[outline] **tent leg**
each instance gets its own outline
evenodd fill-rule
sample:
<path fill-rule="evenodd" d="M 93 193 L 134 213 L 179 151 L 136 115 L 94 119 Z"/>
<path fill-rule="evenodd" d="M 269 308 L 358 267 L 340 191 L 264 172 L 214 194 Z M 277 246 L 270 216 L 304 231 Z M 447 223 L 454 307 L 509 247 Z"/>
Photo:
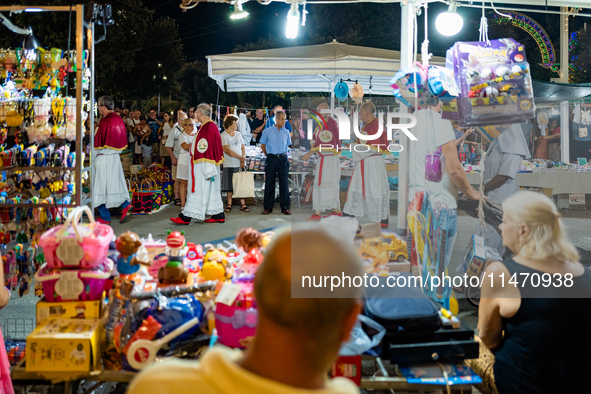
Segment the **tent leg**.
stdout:
<path fill-rule="evenodd" d="M 409 187 L 409 162 L 410 158 L 409 151 L 411 147 L 409 138 L 404 133 L 400 133 L 400 143 L 403 147 L 403 151 L 399 155 L 399 176 L 397 219 L 397 233 L 405 236 L 407 227 L 407 214 Z M 401 30 L 401 68 L 410 68 L 413 56 L 413 32 L 415 27 L 413 20 L 413 8 L 409 2 L 401 2 L 402 13 Z M 401 104 L 400 109 L 401 113 L 408 113 L 408 108 Z"/>

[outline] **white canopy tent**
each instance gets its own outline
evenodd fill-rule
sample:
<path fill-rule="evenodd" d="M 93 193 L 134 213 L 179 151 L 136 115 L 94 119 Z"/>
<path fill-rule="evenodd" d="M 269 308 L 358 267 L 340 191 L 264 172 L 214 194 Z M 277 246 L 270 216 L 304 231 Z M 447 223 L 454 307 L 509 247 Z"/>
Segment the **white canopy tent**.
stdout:
<path fill-rule="evenodd" d="M 336 40 L 330 43 L 318 45 L 292 47 L 208 56 L 208 75 L 216 81 L 222 90 L 231 92 L 246 91 L 328 92 L 332 92 L 335 84 L 342 79 L 357 81 L 361 84 L 366 94 L 391 95 L 393 91 L 388 82 L 401 67 L 400 62 L 401 53 L 398 51 L 340 44 Z M 429 63 L 445 66 L 445 59 L 441 57 L 432 57 Z M 351 89 L 354 82 L 347 82 Z"/>

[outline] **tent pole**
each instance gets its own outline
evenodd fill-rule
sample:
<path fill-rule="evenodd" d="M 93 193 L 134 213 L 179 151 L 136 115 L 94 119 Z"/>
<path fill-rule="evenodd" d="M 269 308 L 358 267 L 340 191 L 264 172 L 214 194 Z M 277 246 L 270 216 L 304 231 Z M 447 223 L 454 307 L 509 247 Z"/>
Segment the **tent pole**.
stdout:
<path fill-rule="evenodd" d="M 562 83 L 569 84 L 569 65 L 570 61 L 569 56 L 569 15 L 560 15 L 560 58 L 561 72 L 560 79 Z M 572 131 L 569 127 L 569 101 L 564 101 L 560 103 L 560 109 L 561 117 L 560 126 L 563 131 L 560 136 L 561 154 L 561 162 L 570 163 L 570 153 L 569 138 Z M 557 197 L 557 207 L 560 209 L 569 209 L 569 194 L 559 194 Z M 568 7 L 561 7 L 561 12 L 568 12 Z"/>
<path fill-rule="evenodd" d="M 397 233 L 405 236 L 407 227 L 407 214 L 409 187 L 409 160 L 410 139 L 403 133 L 399 133 L 400 145 L 403 145 L 403 151 L 399 153 L 399 169 L 398 176 L 399 180 L 398 195 L 397 222 Z M 413 29 L 415 28 L 413 20 L 413 14 L 414 10 L 409 1 L 404 1 L 400 3 L 402 8 L 401 17 L 401 34 L 400 57 L 400 68 L 410 68 L 413 56 Z M 400 104 L 400 113 L 408 113 L 409 109 L 405 106 Z"/>
<path fill-rule="evenodd" d="M 335 107 L 335 94 L 334 90 L 335 84 L 335 80 L 336 76 L 334 75 L 333 74 L 333 78 L 329 85 L 330 86 L 331 98 L 331 109 L 334 109 Z"/>

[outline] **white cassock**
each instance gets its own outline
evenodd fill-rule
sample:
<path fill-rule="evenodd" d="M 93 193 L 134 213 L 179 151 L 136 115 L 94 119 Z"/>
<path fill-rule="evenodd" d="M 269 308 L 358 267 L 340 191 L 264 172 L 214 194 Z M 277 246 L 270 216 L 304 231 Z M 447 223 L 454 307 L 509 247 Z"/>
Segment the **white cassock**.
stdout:
<path fill-rule="evenodd" d="M 186 203 L 182 213 L 184 215 L 199 220 L 204 220 L 206 215 L 215 215 L 223 212 L 223 203 L 221 195 L 221 187 L 219 166 L 208 162 L 202 162 L 198 163 L 193 163 L 192 174 L 188 184 L 188 191 Z M 195 138 L 191 148 L 191 152 L 195 151 L 195 144 L 198 143 L 199 138 Z M 214 176 L 214 181 L 206 180 Z M 193 182 L 195 182 L 193 193 Z"/>
<path fill-rule="evenodd" d="M 337 211 L 341 211 L 340 198 L 339 200 L 341 172 L 339 156 L 335 156 L 332 152 L 322 152 L 322 156 L 319 155 L 314 172 L 314 181 L 312 197 L 313 209 L 316 212 L 332 210 Z"/>
<path fill-rule="evenodd" d="M 125 180 L 120 157 L 121 151 L 107 148 L 97 150 L 93 150 L 93 183 L 92 196 L 94 206 L 99 206 L 105 203 L 106 209 L 118 207 L 126 201 L 131 201 L 127 185 Z"/>
<path fill-rule="evenodd" d="M 349 185 L 348 190 L 347 200 L 344 206 L 343 212 L 357 217 L 366 216 L 371 222 L 379 222 L 388 219 L 390 211 L 390 204 L 389 199 L 390 193 L 388 179 L 383 155 L 375 150 L 370 150 L 367 152 L 359 152 L 353 151 L 353 158 L 356 163 Z M 366 148 L 359 147 L 361 151 Z"/>

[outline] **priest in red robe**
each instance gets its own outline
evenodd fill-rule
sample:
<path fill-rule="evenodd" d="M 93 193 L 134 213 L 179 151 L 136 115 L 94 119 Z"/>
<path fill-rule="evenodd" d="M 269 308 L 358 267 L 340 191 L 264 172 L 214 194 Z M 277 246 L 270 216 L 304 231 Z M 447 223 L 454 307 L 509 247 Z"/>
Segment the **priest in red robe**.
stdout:
<path fill-rule="evenodd" d="M 170 220 L 177 224 L 188 225 L 193 218 L 210 223 L 225 223 L 225 216 L 223 210 L 223 204 L 220 189 L 220 173 L 219 168 L 224 160 L 222 144 L 219 130 L 216 125 L 211 119 L 211 107 L 206 104 L 200 104 L 195 111 L 195 115 L 201 126 L 191 147 L 192 165 L 191 177 L 189 181 L 187 198 L 185 206 L 179 216 Z M 206 214 L 212 217 L 205 219 Z"/>
<path fill-rule="evenodd" d="M 314 176 L 312 196 L 312 207 L 315 213 L 306 220 L 311 221 L 321 220 L 323 211 L 331 212 L 326 216 L 342 216 L 339 194 L 340 190 L 340 185 L 341 171 L 339 158 L 341 145 L 339 138 L 339 128 L 337 122 L 329 114 L 322 114 L 322 109 L 329 109 L 328 104 L 324 103 L 318 106 L 317 111 L 314 115 L 321 123 L 316 129 L 314 133 L 314 139 L 311 150 L 301 158 L 307 162 L 314 153 L 318 155 L 314 172 Z"/>
<path fill-rule="evenodd" d="M 114 103 L 112 98 L 108 96 L 101 96 L 98 101 L 98 110 L 102 117 L 94 137 L 93 166 L 93 202 L 99 211 L 100 217 L 97 221 L 104 224 L 109 224 L 111 220 L 109 208 L 122 207 L 121 221 L 127 216 L 131 207 L 130 198 L 121 163 L 120 154 L 127 146 L 127 133 L 125 123 L 114 111 Z"/>
<path fill-rule="evenodd" d="M 390 196 L 389 186 L 383 154 L 389 154 L 387 136 L 386 131 L 382 129 L 380 137 L 373 140 L 363 140 L 357 139 L 356 144 L 352 144 L 353 150 L 353 159 L 356 163 L 349 185 L 346 204 L 343 209 L 345 214 L 360 217 L 366 216 L 370 221 L 380 223 L 383 228 L 388 227 L 388 220 L 390 212 L 389 196 Z M 368 102 L 361 106 L 359 116 L 364 125 L 361 130 L 361 134 L 373 136 L 379 132 L 379 120 L 375 117 L 376 109 L 374 103 Z"/>

